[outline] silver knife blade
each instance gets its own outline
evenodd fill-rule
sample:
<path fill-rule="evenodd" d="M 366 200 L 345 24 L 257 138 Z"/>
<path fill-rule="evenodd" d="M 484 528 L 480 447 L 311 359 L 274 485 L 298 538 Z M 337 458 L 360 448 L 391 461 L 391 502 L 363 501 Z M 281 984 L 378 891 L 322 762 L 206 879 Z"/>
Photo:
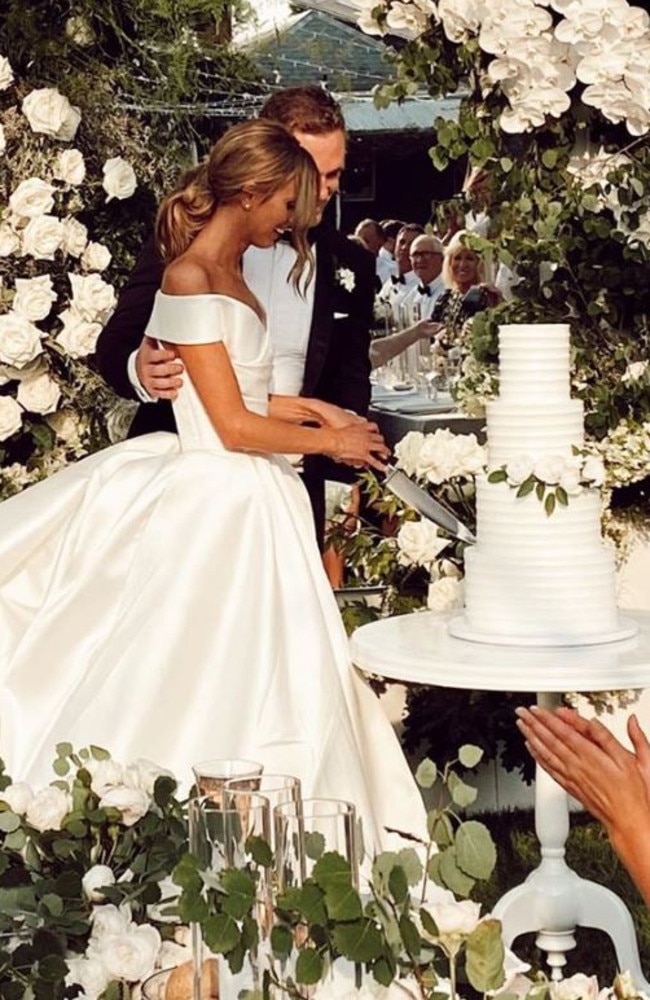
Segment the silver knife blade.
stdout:
<path fill-rule="evenodd" d="M 477 541 L 473 533 L 453 514 L 427 492 L 410 479 L 403 471 L 389 464 L 384 484 L 390 491 L 407 505 L 442 528 L 451 535 L 468 544 L 473 544 Z"/>

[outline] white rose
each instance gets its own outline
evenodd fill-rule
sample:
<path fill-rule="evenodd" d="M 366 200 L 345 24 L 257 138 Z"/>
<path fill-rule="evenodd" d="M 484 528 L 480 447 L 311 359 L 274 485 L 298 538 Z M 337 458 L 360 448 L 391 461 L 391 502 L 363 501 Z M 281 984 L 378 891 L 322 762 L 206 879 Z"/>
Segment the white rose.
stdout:
<path fill-rule="evenodd" d="M 427 600 L 427 609 L 437 612 L 445 612 L 452 609 L 462 607 L 464 599 L 464 586 L 463 581 L 451 576 L 441 576 L 429 584 Z"/>
<path fill-rule="evenodd" d="M 100 800 L 100 808 L 114 808 L 120 811 L 122 815 L 122 821 L 125 826 L 132 826 L 142 818 L 148 810 L 151 800 L 149 795 L 141 789 L 129 787 L 125 785 L 111 788 L 107 790 Z"/>
<path fill-rule="evenodd" d="M 60 830 L 63 819 L 72 808 L 71 796 L 60 788 L 53 786 L 49 786 L 38 791 L 30 803 L 26 812 L 26 818 L 28 823 L 41 832 L 48 830 Z"/>
<path fill-rule="evenodd" d="M 9 365 L 21 368 L 33 360 L 42 352 L 41 333 L 36 326 L 23 316 L 15 312 L 0 316 L 0 362 Z"/>
<path fill-rule="evenodd" d="M 454 462 L 452 474 L 455 477 L 470 478 L 484 470 L 487 458 L 487 450 L 479 444 L 474 434 L 458 434 L 453 436 L 453 442 L 452 451 Z"/>
<path fill-rule="evenodd" d="M 41 321 L 49 315 L 53 303 L 57 297 L 53 287 L 51 275 L 42 275 L 31 279 L 17 278 L 15 283 L 16 287 L 16 293 L 13 303 L 13 307 L 16 312 L 33 322 Z"/>
<path fill-rule="evenodd" d="M 30 127 L 34 132 L 41 133 L 63 141 L 71 141 L 74 137 L 81 118 L 78 108 L 73 107 L 67 97 L 63 96 L 57 89 L 49 88 L 43 88 L 32 91 L 22 102 L 22 110 L 28 120 Z"/>
<path fill-rule="evenodd" d="M 71 445 L 78 444 L 80 440 L 80 433 L 81 427 L 79 417 L 74 411 L 68 410 L 63 410 L 46 417 L 46 422 L 52 429 L 60 440 Z"/>
<path fill-rule="evenodd" d="M 550 982 L 550 994 L 551 1000 L 596 1000 L 599 993 L 599 986 L 596 976 L 589 977 L 581 973 L 577 973 L 570 977 L 559 982 Z"/>
<path fill-rule="evenodd" d="M 575 465 L 568 465 L 560 477 L 558 485 L 570 496 L 578 496 L 582 491 L 582 486 L 580 470 Z"/>
<path fill-rule="evenodd" d="M 566 460 L 563 456 L 557 455 L 546 455 L 541 458 L 535 463 L 533 471 L 535 476 L 543 482 L 550 485 L 558 483 L 567 466 Z"/>
<path fill-rule="evenodd" d="M 73 358 L 85 357 L 94 352 L 98 336 L 102 328 L 102 324 L 88 322 L 72 307 L 60 314 L 60 319 L 63 323 L 63 329 L 56 337 L 57 343 L 62 346 L 68 355 Z"/>
<path fill-rule="evenodd" d="M 591 483 L 597 488 L 603 485 L 605 478 L 605 468 L 601 459 L 596 456 L 589 456 L 585 461 L 582 468 L 582 473 L 583 479 Z"/>
<path fill-rule="evenodd" d="M 101 798 L 109 788 L 125 785 L 125 768 L 119 763 L 111 758 L 101 760 L 90 759 L 85 766 L 91 777 L 91 789 Z"/>
<path fill-rule="evenodd" d="M 67 254 L 74 257 L 80 257 L 86 247 L 88 240 L 87 227 L 80 222 L 72 217 L 68 217 L 61 222 L 63 233 L 61 249 Z"/>
<path fill-rule="evenodd" d="M 82 318 L 90 322 L 105 322 L 116 305 L 116 294 L 113 286 L 106 282 L 98 274 L 92 274 L 87 276 L 69 273 L 68 276 L 72 289 L 73 296 L 71 306 Z"/>
<path fill-rule="evenodd" d="M 411 476 L 416 474 L 418 470 L 419 459 L 421 450 L 425 440 L 425 436 L 422 432 L 416 431 L 410 431 L 401 440 L 396 443 L 394 451 L 396 458 L 396 463 L 398 467 L 403 469 L 407 475 Z"/>
<path fill-rule="evenodd" d="M 3 378 L 5 382 L 15 381 L 20 382 L 24 380 L 35 378 L 45 372 L 49 371 L 49 366 L 44 354 L 40 354 L 36 359 L 19 368 L 8 365 L 0 366 L 0 374 Z"/>
<path fill-rule="evenodd" d="M 34 793 L 30 785 L 25 782 L 15 782 L 10 785 L 0 794 L 0 798 L 7 803 L 12 811 L 17 815 L 24 815 L 30 803 L 34 797 Z"/>
<path fill-rule="evenodd" d="M 163 776 L 174 778 L 173 773 L 146 759 L 138 759 L 126 768 L 126 783 L 145 792 L 149 796 L 153 796 L 154 786 L 158 777 Z"/>
<path fill-rule="evenodd" d="M 113 904 L 105 904 L 94 909 L 92 915 L 92 938 L 96 940 L 106 936 L 120 935 L 128 931 L 131 926 L 131 911 L 128 904 L 122 904 L 119 908 Z"/>
<path fill-rule="evenodd" d="M 32 177 L 22 180 L 9 199 L 9 207 L 14 214 L 22 218 L 32 218 L 49 213 L 54 205 L 54 190 L 53 186 L 37 177 Z"/>
<path fill-rule="evenodd" d="M 106 898 L 100 890 L 105 887 L 111 886 L 115 884 L 115 876 L 111 868 L 105 865 L 98 864 L 90 868 L 82 878 L 82 887 L 87 899 L 93 902 L 101 902 Z"/>
<path fill-rule="evenodd" d="M 61 221 L 57 218 L 47 215 L 42 215 L 31 219 L 22 232 L 22 255 L 32 255 L 35 259 L 53 260 L 55 253 L 61 246 L 63 237 L 63 229 Z"/>
<path fill-rule="evenodd" d="M 21 381 L 17 394 L 17 401 L 24 409 L 30 412 L 44 415 L 55 411 L 61 396 L 61 391 L 56 381 L 45 373 L 33 379 L 26 379 Z"/>
<path fill-rule="evenodd" d="M 397 543 L 400 554 L 400 561 L 404 564 L 413 564 L 425 566 L 429 566 L 446 546 L 449 540 L 440 536 L 436 526 L 428 520 L 410 521 L 403 524 L 400 529 L 397 536 Z"/>
<path fill-rule="evenodd" d="M 7 89 L 12 83 L 14 76 L 13 71 L 8 59 L 4 56 L 0 56 L 0 91 Z"/>
<path fill-rule="evenodd" d="M 479 923 L 481 904 L 470 900 L 462 900 L 450 902 L 440 902 L 429 904 L 426 908 L 435 923 L 441 938 L 446 938 L 458 936 L 466 936 L 472 933 Z"/>
<path fill-rule="evenodd" d="M 0 123 L 0 155 L 4 154 L 6 150 L 6 138 L 4 128 Z"/>
<path fill-rule="evenodd" d="M 82 956 L 66 957 L 66 962 L 69 971 L 66 977 L 66 985 L 77 985 L 82 986 L 84 1000 L 96 1000 L 104 991 L 110 980 L 109 975 L 100 958 Z"/>
<path fill-rule="evenodd" d="M 137 186 L 136 176 L 133 167 L 121 157 L 113 157 L 106 161 L 103 168 L 103 180 L 102 185 L 107 194 L 107 202 L 115 198 L 123 200 L 132 196 Z"/>
<path fill-rule="evenodd" d="M 520 485 L 529 478 L 533 471 L 533 462 L 529 455 L 522 454 L 515 457 L 507 463 L 506 468 L 507 482 L 514 487 Z"/>
<path fill-rule="evenodd" d="M 101 271 L 108 267 L 112 257 L 111 253 L 105 245 L 97 242 L 89 242 L 86 247 L 81 257 L 81 265 L 84 270 L 89 271 Z"/>
<path fill-rule="evenodd" d="M 60 152 L 57 158 L 54 169 L 54 177 L 68 185 L 73 186 L 79 186 L 83 181 L 86 174 L 86 168 L 83 155 L 80 150 L 74 148 L 64 150 Z"/>
<path fill-rule="evenodd" d="M 0 258 L 4 258 L 10 256 L 18 251 L 20 247 L 20 238 L 8 224 L 0 224 Z"/>
<path fill-rule="evenodd" d="M 97 954 L 101 959 L 110 977 L 132 983 L 141 981 L 153 973 L 162 938 L 156 928 L 150 925 L 144 924 L 135 926 L 121 934 L 107 935 L 100 938 L 97 944 Z"/>

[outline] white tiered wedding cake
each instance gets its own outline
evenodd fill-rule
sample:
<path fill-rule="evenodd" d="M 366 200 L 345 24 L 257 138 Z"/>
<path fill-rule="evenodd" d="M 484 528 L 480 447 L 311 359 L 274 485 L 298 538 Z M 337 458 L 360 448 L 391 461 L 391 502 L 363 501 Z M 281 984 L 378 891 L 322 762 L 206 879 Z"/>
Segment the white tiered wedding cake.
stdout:
<path fill-rule="evenodd" d="M 522 497 L 508 481 L 491 482 L 488 475 L 477 478 L 477 543 L 465 551 L 465 615 L 450 622 L 450 632 L 457 637 L 487 642 L 534 645 L 573 645 L 621 640 L 636 631 L 633 626 L 619 620 L 615 600 L 614 555 L 602 540 L 600 528 L 600 494 L 597 488 L 585 488 L 549 513 L 534 490 Z M 487 406 L 488 467 L 492 470 L 511 464 L 539 469 L 544 460 L 575 459 L 573 448 L 584 444 L 582 401 L 570 399 L 569 325 L 512 325 L 499 328 L 500 397 Z"/>

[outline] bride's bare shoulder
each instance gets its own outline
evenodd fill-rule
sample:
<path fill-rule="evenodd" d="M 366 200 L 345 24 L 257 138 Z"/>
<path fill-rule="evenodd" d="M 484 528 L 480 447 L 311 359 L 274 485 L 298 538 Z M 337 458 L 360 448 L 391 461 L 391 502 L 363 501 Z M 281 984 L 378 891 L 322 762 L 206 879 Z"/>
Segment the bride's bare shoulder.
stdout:
<path fill-rule="evenodd" d="M 182 256 L 173 261 L 165 268 L 161 288 L 164 293 L 172 295 L 184 295 L 203 294 L 211 292 L 213 283 L 209 274 L 202 262 L 190 257 Z"/>

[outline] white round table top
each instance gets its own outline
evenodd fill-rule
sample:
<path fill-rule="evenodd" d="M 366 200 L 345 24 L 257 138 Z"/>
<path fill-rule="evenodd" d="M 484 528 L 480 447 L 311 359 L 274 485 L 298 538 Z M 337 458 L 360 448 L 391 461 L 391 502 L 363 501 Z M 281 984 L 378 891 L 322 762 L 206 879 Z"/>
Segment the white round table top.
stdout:
<path fill-rule="evenodd" d="M 500 645 L 457 639 L 448 634 L 447 624 L 458 612 L 443 614 L 426 611 L 381 619 L 359 627 L 351 637 L 352 662 L 365 671 L 391 679 L 407 682 L 473 690 L 554 692 L 615 690 L 650 687 L 650 611 L 626 611 L 621 612 L 622 621 L 638 625 L 637 635 L 622 641 L 570 647 L 544 647 Z"/>

